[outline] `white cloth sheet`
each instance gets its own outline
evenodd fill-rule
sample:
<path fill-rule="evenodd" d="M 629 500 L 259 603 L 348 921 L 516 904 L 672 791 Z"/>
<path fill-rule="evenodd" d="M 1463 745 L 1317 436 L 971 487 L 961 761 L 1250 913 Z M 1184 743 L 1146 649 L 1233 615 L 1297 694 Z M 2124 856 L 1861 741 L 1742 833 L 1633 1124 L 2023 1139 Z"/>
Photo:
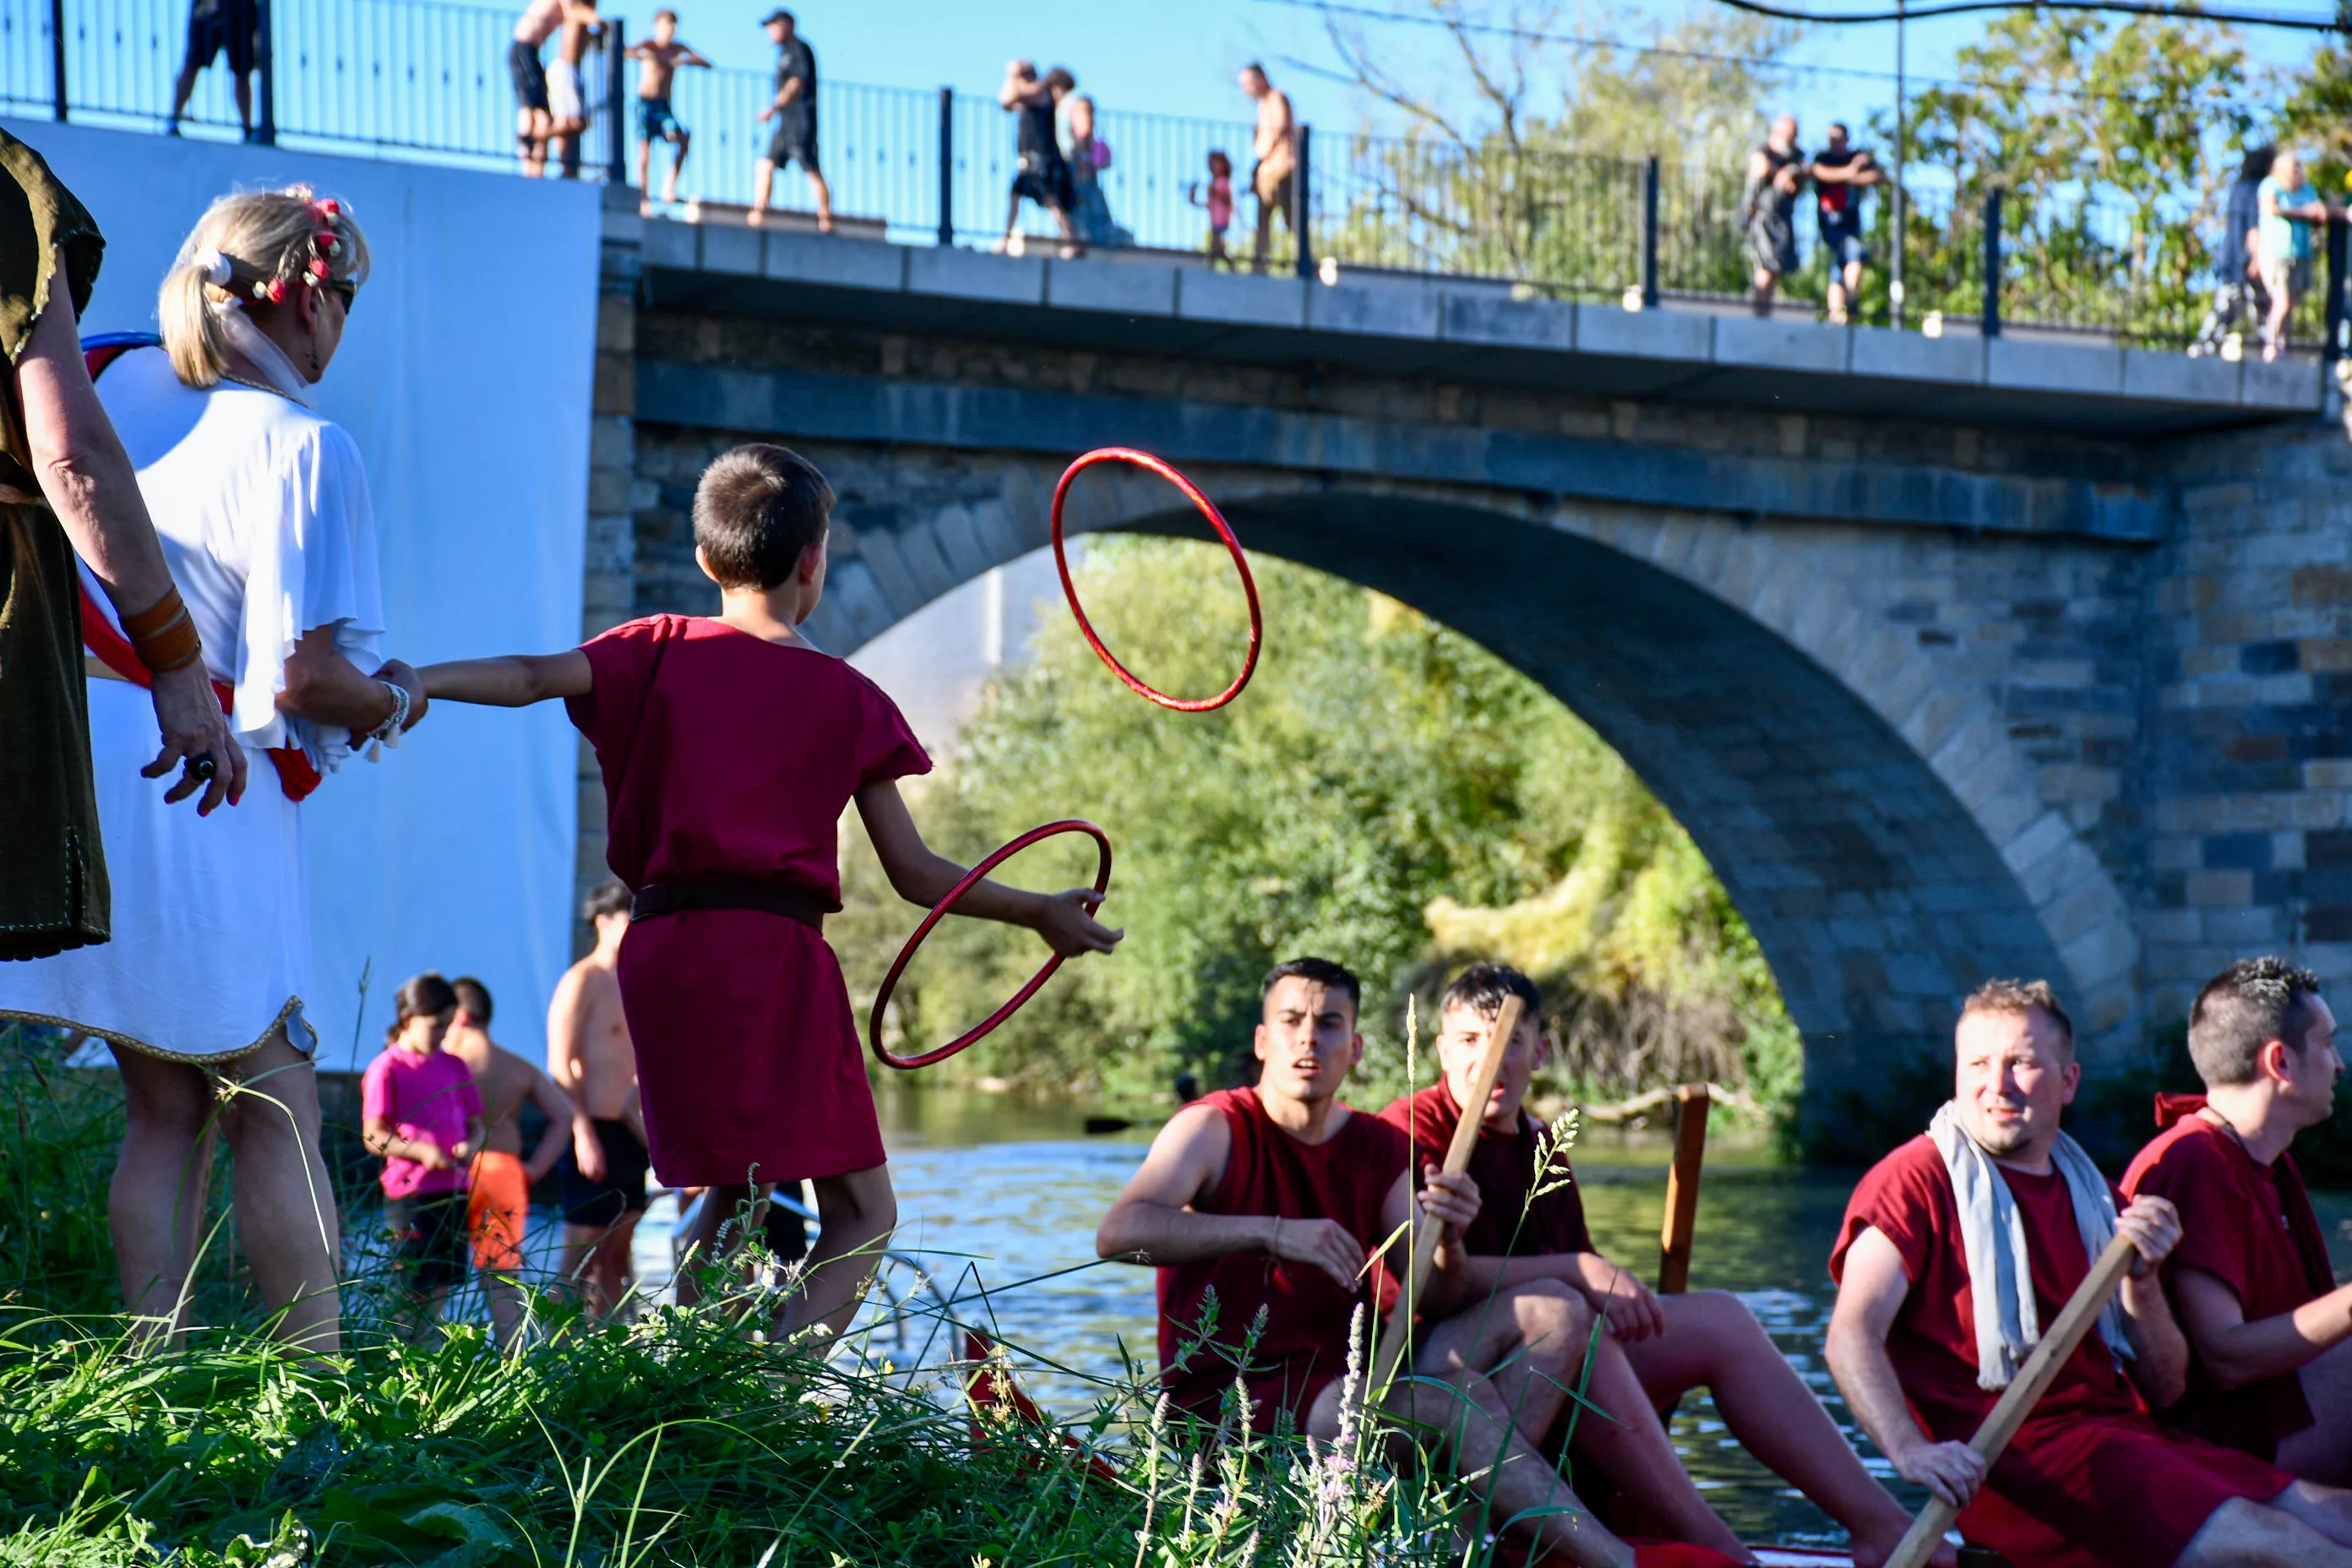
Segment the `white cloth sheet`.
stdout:
<path fill-rule="evenodd" d="M 349 757 L 348 735 L 279 714 L 287 658 L 303 635 L 331 626 L 337 649 L 363 670 L 378 666 L 383 625 L 373 524 L 362 458 L 347 433 L 287 398 L 226 383 L 205 392 L 184 387 L 160 349 L 123 354 L 99 379 L 100 396 L 139 474 L 142 494 L 205 649 L 209 674 L 234 689 L 230 716 L 252 769 L 245 800 L 205 817 L 162 799 L 173 780 L 142 778 L 154 725 L 149 699 L 124 681 L 91 680 L 92 744 L 103 839 L 113 891 L 112 940 L 44 960 L 0 968 L 0 1010 L 57 1020 L 151 1054 L 197 1061 L 233 1058 L 294 1017 L 311 984 L 310 915 L 298 807 L 285 797 L 265 751 L 298 742 L 324 773 Z M 299 1047 L 312 1044 L 306 1026 L 292 1035 Z"/>
<path fill-rule="evenodd" d="M 351 205 L 367 234 L 374 263 L 319 394 L 320 408 L 361 455 L 373 501 L 385 654 L 416 664 L 487 653 L 559 650 L 580 641 L 602 193 L 597 186 L 445 167 L 8 120 L 94 214 L 109 243 L 84 331 L 155 331 L 157 286 L 207 204 L 228 190 L 305 182 Z M 438 704 L 380 765 L 345 765 L 294 814 L 305 848 L 313 961 L 304 1012 L 321 1035 L 320 1066 L 356 1071 L 389 1023 L 397 982 L 424 968 L 479 976 L 495 994 L 499 1041 L 529 1057 L 541 1052 L 545 1004 L 572 953 L 580 746 L 558 703 L 518 712 Z M 244 812 L 275 788 L 268 760 L 255 756 L 256 784 Z M 516 257 L 530 258 L 528 289 L 500 285 Z M 133 689 L 108 682 L 108 701 L 145 701 Z M 117 872 L 117 929 L 126 910 Z"/>

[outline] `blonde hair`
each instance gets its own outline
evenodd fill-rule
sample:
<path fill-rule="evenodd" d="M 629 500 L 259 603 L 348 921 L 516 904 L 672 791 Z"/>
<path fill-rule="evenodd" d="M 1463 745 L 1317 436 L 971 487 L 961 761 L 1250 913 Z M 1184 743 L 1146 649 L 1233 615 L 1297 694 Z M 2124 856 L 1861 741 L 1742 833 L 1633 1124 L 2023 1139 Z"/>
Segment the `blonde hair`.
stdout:
<path fill-rule="evenodd" d="M 165 348 L 182 384 L 198 389 L 217 385 L 224 373 L 227 347 L 218 314 L 234 301 L 248 307 L 284 300 L 288 289 L 331 281 L 362 284 L 370 269 L 367 242 L 347 205 L 317 199 L 310 186 L 297 184 L 281 189 L 236 192 L 215 200 L 186 239 L 159 293 L 158 316 Z"/>

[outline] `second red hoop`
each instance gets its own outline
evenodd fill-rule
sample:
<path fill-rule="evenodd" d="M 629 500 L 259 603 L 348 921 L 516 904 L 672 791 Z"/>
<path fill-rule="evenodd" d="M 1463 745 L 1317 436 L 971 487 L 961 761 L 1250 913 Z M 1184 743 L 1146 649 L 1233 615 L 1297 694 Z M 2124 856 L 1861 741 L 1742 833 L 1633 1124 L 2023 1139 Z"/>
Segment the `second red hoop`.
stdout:
<path fill-rule="evenodd" d="M 1083 454 L 1069 466 L 1056 486 L 1050 512 L 1051 541 L 1060 581 L 1082 637 L 1124 685 L 1150 700 L 1174 710 L 1194 712 L 1219 709 L 1238 696 L 1253 675 L 1263 638 L 1263 617 L 1254 578 L 1238 539 L 1215 505 L 1184 475 L 1156 456 L 1129 447 L 1103 447 Z M 1130 463 L 1167 479 L 1193 504 L 1219 535 L 1238 570 L 1247 604 L 1250 625 L 1246 654 L 1240 672 L 1223 692 L 1207 699 L 1179 699 L 1159 691 L 1137 678 L 1112 655 L 1091 625 L 1078 599 L 1065 548 L 1064 504 L 1073 481 L 1083 469 L 1106 460 Z"/>
<path fill-rule="evenodd" d="M 909 1057 L 898 1056 L 881 1045 L 881 1022 L 895 987 L 919 944 L 966 892 L 1003 862 L 1043 839 L 1066 833 L 1083 833 L 1095 840 L 1099 856 L 1093 890 L 1106 893 L 1113 857 L 1107 836 L 1097 826 L 1079 819 L 1064 819 L 1029 830 L 983 858 L 968 871 L 919 924 L 892 963 L 870 1007 L 866 1032 L 869 1049 L 877 1060 L 893 1068 L 909 1070 L 933 1065 L 954 1055 L 992 1031 L 1043 987 L 1066 960 L 1056 952 L 1012 997 L 980 1024 L 940 1047 Z"/>

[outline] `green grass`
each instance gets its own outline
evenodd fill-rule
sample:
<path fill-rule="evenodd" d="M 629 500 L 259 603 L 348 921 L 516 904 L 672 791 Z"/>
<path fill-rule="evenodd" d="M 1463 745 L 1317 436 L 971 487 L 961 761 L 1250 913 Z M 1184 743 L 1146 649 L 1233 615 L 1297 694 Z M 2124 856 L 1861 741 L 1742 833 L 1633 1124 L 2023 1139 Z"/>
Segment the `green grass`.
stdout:
<path fill-rule="evenodd" d="M 650 1309 L 632 1326 L 597 1326 L 552 1300 L 535 1301 L 540 1331 L 517 1355 L 499 1356 L 481 1330 L 459 1324 L 415 1346 L 378 1331 L 385 1283 L 363 1279 L 350 1289 L 345 1355 L 326 1364 L 289 1360 L 271 1341 L 218 1239 L 194 1294 L 205 1328 L 175 1352 L 144 1355 L 127 1339 L 113 1292 L 103 1205 L 121 1110 L 108 1076 L 66 1070 L 52 1039 L 0 1030 L 0 1566 L 32 1568 L 305 1568 L 393 1563 L 449 1568 L 654 1568 L 658 1565 L 826 1568 L 898 1563 L 975 1568 L 1078 1563 L 1135 1568 L 1475 1562 L 1477 1531 L 1459 1495 L 1418 1467 L 1403 1474 L 1381 1462 L 1380 1436 L 1361 1429 L 1321 1449 L 1290 1437 L 1228 1445 L 1211 1456 L 1175 1441 L 1140 1374 L 1098 1384 L 1091 1418 L 1050 1432 L 992 1417 L 976 1430 L 951 1370 L 899 1370 L 851 1344 L 827 1363 L 758 1341 L 772 1296 L 739 1297 L 731 1308 Z M 1067 1440 L 1113 1458 L 1117 1479 L 1091 1476 Z"/>

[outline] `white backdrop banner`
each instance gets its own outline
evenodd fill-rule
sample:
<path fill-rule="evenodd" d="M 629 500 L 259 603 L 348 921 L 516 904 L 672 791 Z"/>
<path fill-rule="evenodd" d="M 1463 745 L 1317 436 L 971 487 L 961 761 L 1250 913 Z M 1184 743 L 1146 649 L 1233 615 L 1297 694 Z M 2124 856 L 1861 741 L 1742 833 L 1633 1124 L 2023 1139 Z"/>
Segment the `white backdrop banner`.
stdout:
<path fill-rule="evenodd" d="M 157 285 L 209 201 L 232 189 L 303 182 L 351 204 L 369 239 L 373 268 L 321 391 L 321 410 L 352 434 L 364 457 L 376 511 L 391 655 L 416 663 L 476 654 L 554 651 L 579 642 L 600 215 L 593 185 L 5 120 L 93 213 L 107 239 L 104 265 L 83 331 L 154 331 Z M 307 1012 L 321 1035 L 320 1067 L 352 1068 L 379 1049 L 399 982 L 424 968 L 478 975 L 494 994 L 498 1038 L 535 1059 L 542 1053 L 545 1003 L 569 958 L 576 840 L 576 740 L 559 704 L 520 712 L 440 706 L 380 764 L 350 763 L 304 805 L 316 958 Z"/>

